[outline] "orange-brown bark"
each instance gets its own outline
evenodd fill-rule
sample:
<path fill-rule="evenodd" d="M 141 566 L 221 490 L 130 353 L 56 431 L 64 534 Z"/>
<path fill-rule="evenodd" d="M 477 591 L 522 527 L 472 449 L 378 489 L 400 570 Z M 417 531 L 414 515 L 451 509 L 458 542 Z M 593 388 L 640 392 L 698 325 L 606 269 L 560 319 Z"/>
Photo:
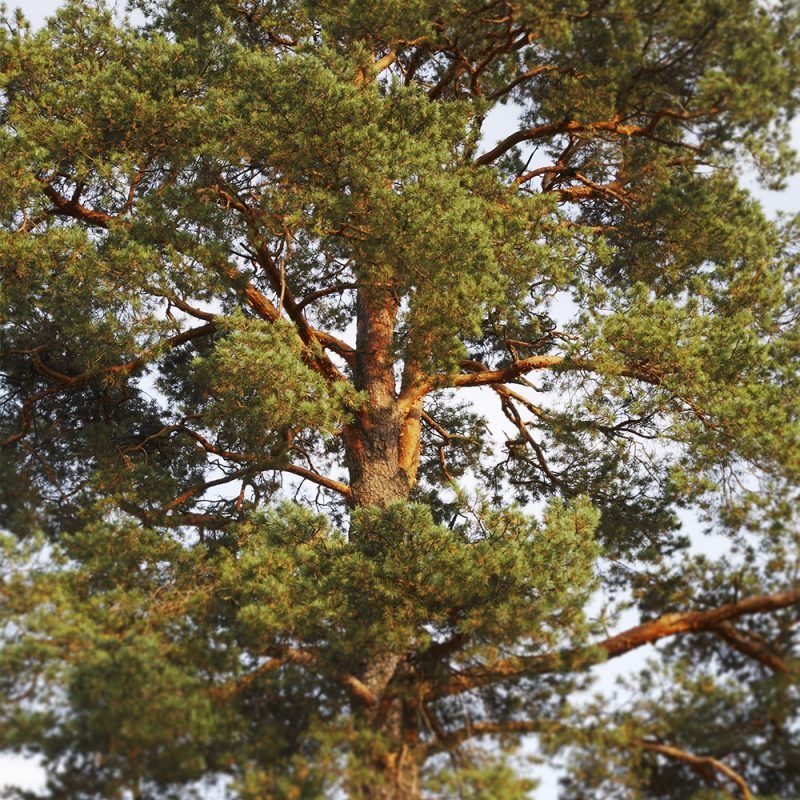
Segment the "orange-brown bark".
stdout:
<path fill-rule="evenodd" d="M 752 800 L 752 795 L 744 778 L 737 772 L 719 760 L 709 756 L 699 756 L 669 745 L 647 740 L 635 740 L 632 744 L 650 752 L 654 752 L 672 759 L 681 761 L 704 772 L 709 768 L 720 773 L 732 781 L 740 790 L 743 800 Z"/>
<path fill-rule="evenodd" d="M 573 664 L 579 667 L 591 662 L 593 650 L 605 651 L 606 659 L 616 658 L 640 647 L 673 636 L 707 631 L 714 632 L 723 623 L 747 615 L 765 613 L 800 604 L 800 588 L 774 594 L 755 596 L 708 610 L 666 614 L 583 648 L 529 657 L 509 658 L 479 667 L 467 669 L 450 676 L 443 685 L 437 686 L 432 683 L 425 688 L 431 697 L 458 694 L 507 679 L 550 672 Z"/>

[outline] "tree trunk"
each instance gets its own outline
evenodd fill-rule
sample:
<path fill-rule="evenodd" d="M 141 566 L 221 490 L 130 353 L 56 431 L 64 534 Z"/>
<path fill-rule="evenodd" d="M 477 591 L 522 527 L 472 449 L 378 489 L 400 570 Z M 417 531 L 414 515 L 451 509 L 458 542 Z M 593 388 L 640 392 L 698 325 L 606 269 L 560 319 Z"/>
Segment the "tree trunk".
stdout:
<path fill-rule="evenodd" d="M 358 296 L 355 386 L 367 395 L 366 405 L 346 429 L 344 439 L 352 493 L 351 500 L 353 507 L 372 506 L 385 507 L 393 502 L 408 500 L 417 464 L 408 464 L 408 423 L 398 408 L 393 337 L 398 311 L 398 301 L 389 289 L 361 290 Z M 371 659 L 357 670 L 362 681 L 379 700 L 377 707 L 363 711 L 363 720 L 390 745 L 390 751 L 372 764 L 373 774 L 351 788 L 351 796 L 365 800 L 417 800 L 421 797 L 419 785 L 419 763 L 412 751 L 405 745 L 402 701 L 386 697 L 386 688 L 404 661 L 402 654 L 388 652 Z"/>
<path fill-rule="evenodd" d="M 364 800 L 421 800 L 420 780 L 420 766 L 411 750 L 402 747 L 398 752 L 394 752 L 386 756 L 381 764 L 376 765 L 376 782 L 371 785 L 365 785 L 357 797 Z"/>
<path fill-rule="evenodd" d="M 345 444 L 354 506 L 385 506 L 393 501 L 407 499 L 411 488 L 409 478 L 400 465 L 400 439 L 403 419 L 398 407 L 395 380 L 393 338 L 399 303 L 390 290 L 360 291 L 358 299 L 355 382 L 356 388 L 367 393 L 367 403 L 345 432 Z"/>

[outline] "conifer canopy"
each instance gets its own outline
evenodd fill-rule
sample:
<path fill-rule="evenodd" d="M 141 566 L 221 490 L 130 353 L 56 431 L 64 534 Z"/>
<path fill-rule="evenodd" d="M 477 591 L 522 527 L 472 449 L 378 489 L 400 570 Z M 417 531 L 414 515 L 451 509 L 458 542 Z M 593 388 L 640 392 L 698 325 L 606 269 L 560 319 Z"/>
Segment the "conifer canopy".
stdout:
<path fill-rule="evenodd" d="M 5 11 L 0 36 L 0 746 L 43 760 L 51 800 L 177 798 L 431 800 L 533 797 L 535 780 L 524 753 L 563 765 L 561 798 L 793 798 L 799 796 L 800 424 L 798 225 L 791 218 L 770 219 L 741 183 L 745 172 L 778 189 L 795 167 L 788 128 L 800 97 L 800 6 L 791 0 L 135 0 L 127 21 L 101 1 L 69 0 L 40 31 Z M 633 657 L 616 701 L 587 694 L 601 663 L 635 651 L 652 656 L 646 669 Z M 700 519 L 717 544 L 686 534 L 685 519 Z"/>

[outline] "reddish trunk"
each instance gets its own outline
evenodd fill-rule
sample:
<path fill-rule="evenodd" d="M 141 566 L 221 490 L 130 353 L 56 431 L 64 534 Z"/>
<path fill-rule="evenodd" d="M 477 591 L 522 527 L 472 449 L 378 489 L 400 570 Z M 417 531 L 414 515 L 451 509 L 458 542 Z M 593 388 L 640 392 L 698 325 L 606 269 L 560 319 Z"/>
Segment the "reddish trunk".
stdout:
<path fill-rule="evenodd" d="M 361 291 L 358 299 L 355 383 L 358 389 L 366 392 L 368 399 L 365 407 L 346 431 L 345 443 L 352 490 L 352 501 L 355 506 L 384 506 L 393 501 L 406 499 L 410 491 L 410 480 L 400 464 L 400 442 L 403 419 L 397 404 L 394 368 L 393 337 L 399 304 L 390 291 L 373 291 L 369 292 Z"/>
<path fill-rule="evenodd" d="M 358 299 L 355 386 L 367 394 L 367 404 L 345 431 L 345 443 L 353 506 L 386 506 L 392 502 L 406 500 L 410 492 L 418 458 L 418 448 L 413 440 L 418 436 L 419 412 L 410 420 L 398 408 L 393 338 L 399 303 L 389 290 L 361 291 Z M 420 797 L 419 782 L 419 763 L 405 744 L 401 700 L 386 700 L 386 689 L 404 658 L 397 653 L 385 653 L 361 665 L 358 671 L 363 682 L 380 701 L 377 708 L 364 712 L 364 721 L 391 744 L 391 751 L 373 764 L 373 774 L 352 788 L 352 796 L 371 800 L 416 800 Z"/>

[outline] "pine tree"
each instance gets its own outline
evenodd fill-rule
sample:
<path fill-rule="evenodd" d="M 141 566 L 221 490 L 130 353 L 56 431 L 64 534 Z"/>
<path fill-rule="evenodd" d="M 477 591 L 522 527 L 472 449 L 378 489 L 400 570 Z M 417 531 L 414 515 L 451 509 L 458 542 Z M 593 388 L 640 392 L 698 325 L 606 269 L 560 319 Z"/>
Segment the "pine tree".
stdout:
<path fill-rule="evenodd" d="M 6 16 L 0 38 L 1 481 L 2 574 L 1 739 L 4 748 L 41 755 L 48 768 L 50 798 L 167 798 L 209 794 L 203 780 L 221 778 L 238 798 L 523 798 L 534 785 L 506 756 L 522 738 L 535 733 L 544 753 L 569 761 L 564 796 L 629 798 L 794 797 L 800 793 L 798 659 L 799 299 L 795 223 L 770 220 L 739 180 L 752 167 L 768 186 L 779 187 L 794 166 L 787 129 L 800 95 L 800 10 L 794 0 L 489 0 L 136 0 L 137 24 L 116 18 L 102 2 L 69 1 L 40 32 Z M 629 703 L 581 702 L 594 665 L 662 640 L 657 662 L 631 678 Z M 696 555 L 679 522 L 688 509 L 731 542 L 723 557 Z M 472 401 L 478 396 L 498 409 L 485 418 Z M 497 142 L 482 131 L 507 126 Z"/>

